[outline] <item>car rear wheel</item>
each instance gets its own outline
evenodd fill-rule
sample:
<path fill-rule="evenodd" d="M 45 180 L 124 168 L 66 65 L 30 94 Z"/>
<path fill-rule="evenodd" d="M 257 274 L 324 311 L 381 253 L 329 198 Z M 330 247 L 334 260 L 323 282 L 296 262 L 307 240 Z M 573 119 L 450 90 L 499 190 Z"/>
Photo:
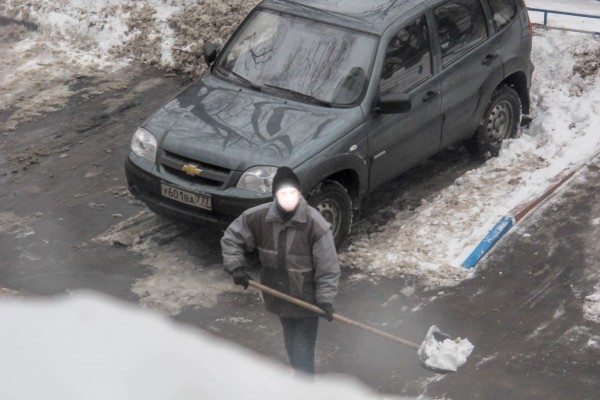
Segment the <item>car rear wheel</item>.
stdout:
<path fill-rule="evenodd" d="M 335 181 L 324 181 L 315 187 L 311 192 L 308 199 L 308 203 L 313 207 L 319 211 L 326 221 L 330 223 L 334 238 L 336 248 L 341 248 L 350 231 L 352 219 L 352 201 L 346 189 L 339 183 Z"/>
<path fill-rule="evenodd" d="M 498 156 L 503 141 L 516 136 L 521 116 L 521 104 L 520 99 L 515 90 L 508 86 L 504 85 L 496 89 L 491 97 L 478 129 L 476 133 L 467 147 L 476 155 L 484 157 L 489 154 L 493 157 Z"/>

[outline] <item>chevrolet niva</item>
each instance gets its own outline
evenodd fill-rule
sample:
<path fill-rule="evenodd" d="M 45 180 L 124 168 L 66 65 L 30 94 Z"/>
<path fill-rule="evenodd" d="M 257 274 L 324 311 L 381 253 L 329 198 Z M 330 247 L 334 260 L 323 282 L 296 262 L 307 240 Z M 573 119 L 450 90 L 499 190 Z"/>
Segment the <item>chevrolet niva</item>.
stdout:
<path fill-rule="evenodd" d="M 142 124 L 135 132 L 125 167 L 130 191 L 153 211 L 193 221 L 229 222 L 248 208 L 272 200 L 271 185 L 277 167 L 291 167 L 301 180 L 304 196 L 330 223 L 338 247 L 350 231 L 353 213 L 359 210 L 361 199 L 376 188 L 448 146 L 460 142 L 479 155 L 498 155 L 503 140 L 515 136 L 519 125 L 529 122 L 532 30 L 523 0 L 263 0 L 246 18 L 220 52 L 213 43 L 204 43 L 204 58 L 211 68 Z"/>

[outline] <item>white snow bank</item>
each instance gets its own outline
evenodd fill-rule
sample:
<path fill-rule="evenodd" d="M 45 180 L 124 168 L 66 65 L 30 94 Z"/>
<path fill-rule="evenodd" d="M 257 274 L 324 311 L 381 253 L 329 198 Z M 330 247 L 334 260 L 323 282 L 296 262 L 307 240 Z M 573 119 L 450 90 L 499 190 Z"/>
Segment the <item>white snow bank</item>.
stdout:
<path fill-rule="evenodd" d="M 371 399 L 380 397 L 351 379 L 325 377 L 314 383 L 292 376 L 278 365 L 261 358 L 241 347 L 219 340 L 200 331 L 184 327 L 164 317 L 106 297 L 90 293 L 78 293 L 69 297 L 50 300 L 0 299 L 0 398 L 5 400 L 54 398 L 64 400 L 96 399 L 101 400 L 137 399 L 156 400 L 261 398 L 265 400 L 296 399 Z"/>
<path fill-rule="evenodd" d="M 600 151 L 600 136 L 597 128 L 600 124 L 600 90 L 597 58 L 600 54 L 600 41 L 587 34 L 558 31 L 539 32 L 534 38 L 532 58 L 535 68 L 531 96 L 533 121 L 529 129 L 522 130 L 518 138 L 506 141 L 499 156 L 466 173 L 431 199 L 423 199 L 422 205 L 411 213 L 402 210 L 393 204 L 388 208 L 394 216 L 381 232 L 356 235 L 347 251 L 340 256 L 343 263 L 366 271 L 371 275 L 384 275 L 389 276 L 407 273 L 425 277 L 429 283 L 453 284 L 470 275 L 459 267 L 469 254 L 501 218 L 509 215 L 514 208 L 535 199 L 554 183 L 556 177 L 583 164 Z"/>

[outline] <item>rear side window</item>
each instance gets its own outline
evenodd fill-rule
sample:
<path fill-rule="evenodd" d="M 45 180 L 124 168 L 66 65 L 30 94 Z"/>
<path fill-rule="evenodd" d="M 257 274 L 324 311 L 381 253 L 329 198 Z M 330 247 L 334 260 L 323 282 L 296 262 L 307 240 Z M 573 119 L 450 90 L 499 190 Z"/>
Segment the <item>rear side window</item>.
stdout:
<path fill-rule="evenodd" d="M 386 51 L 386 55 L 379 85 L 381 94 L 392 92 L 405 92 L 432 76 L 431 48 L 426 18 L 423 16 L 418 18 L 399 31 L 391 40 Z"/>
<path fill-rule="evenodd" d="M 507 25 L 514 19 L 517 14 L 517 8 L 516 4 L 514 0 L 489 0 L 490 5 L 493 13 L 493 19 L 495 26 L 496 30 L 500 30 Z"/>
<path fill-rule="evenodd" d="M 486 39 L 488 35 L 483 10 L 479 0 L 452 0 L 435 9 L 434 14 L 440 41 L 440 45 L 443 58 L 443 62 L 444 66 L 449 64 L 469 49 Z"/>

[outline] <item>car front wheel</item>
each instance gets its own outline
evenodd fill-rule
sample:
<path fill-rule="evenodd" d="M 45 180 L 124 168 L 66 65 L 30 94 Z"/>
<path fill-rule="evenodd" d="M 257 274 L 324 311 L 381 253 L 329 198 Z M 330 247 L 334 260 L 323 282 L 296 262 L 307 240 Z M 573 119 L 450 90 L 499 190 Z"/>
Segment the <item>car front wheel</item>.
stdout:
<path fill-rule="evenodd" d="M 479 156 L 485 156 L 489 153 L 493 157 L 498 156 L 503 141 L 516 136 L 521 116 L 521 104 L 520 99 L 515 90 L 508 86 L 504 85 L 496 89 L 492 95 L 477 131 L 468 147 L 475 154 Z"/>
<path fill-rule="evenodd" d="M 350 231 L 352 219 L 352 201 L 345 187 L 336 181 L 324 181 L 315 187 L 311 192 L 308 199 L 308 203 L 313 207 L 318 210 L 325 219 L 331 226 L 336 248 L 341 248 Z"/>

